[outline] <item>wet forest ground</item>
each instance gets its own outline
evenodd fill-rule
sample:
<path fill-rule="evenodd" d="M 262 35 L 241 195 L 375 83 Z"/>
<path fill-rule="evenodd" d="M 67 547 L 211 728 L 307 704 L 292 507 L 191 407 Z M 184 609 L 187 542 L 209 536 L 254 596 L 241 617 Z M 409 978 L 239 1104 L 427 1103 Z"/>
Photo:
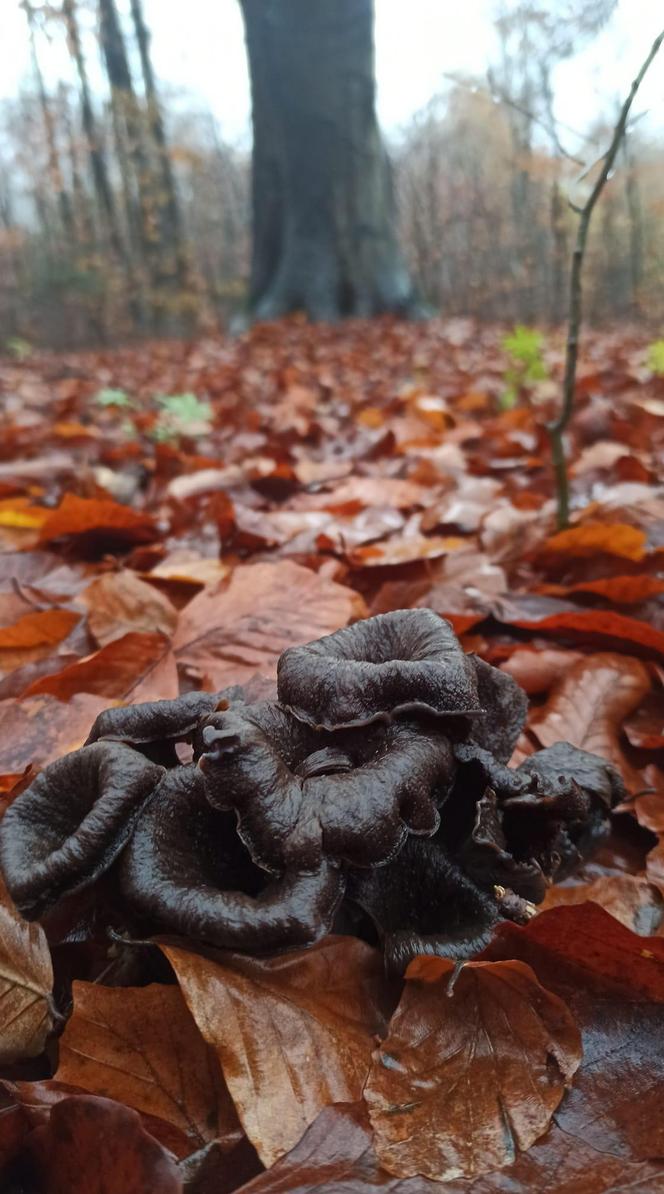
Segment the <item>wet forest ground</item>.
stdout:
<path fill-rule="evenodd" d="M 516 385 L 501 330 L 464 320 L 316 327 L 297 321 L 258 327 L 237 340 L 158 342 L 135 347 L 0 360 L 0 791 L 5 808 L 39 768 L 84 743 L 94 717 L 105 708 L 244 683 L 269 694 L 285 646 L 313 639 L 365 615 L 425 605 L 450 620 L 464 647 L 513 675 L 531 698 L 528 722 L 513 761 L 562 739 L 603 756 L 620 768 L 628 794 L 600 851 L 570 880 L 549 890 L 541 913 L 524 929 L 508 927 L 491 957 L 511 966 L 527 962 L 547 991 L 564 998 L 581 1029 L 585 1056 L 551 1126 L 527 1152 L 514 1152 L 529 1141 L 524 1090 L 543 1089 L 540 1063 L 500 1043 L 494 1092 L 468 1040 L 487 1028 L 478 976 L 474 1007 L 455 1026 L 466 1059 L 462 1089 L 450 1111 L 428 978 L 408 984 L 391 1030 L 409 1050 L 403 1009 L 431 1038 L 431 1076 L 410 1155 L 372 1137 L 361 1098 L 377 1030 L 362 1012 L 362 989 L 382 982 L 372 951 L 353 939 L 331 938 L 301 960 L 302 972 L 287 992 L 234 969 L 232 960 L 195 986 L 185 960 L 171 958 L 180 988 L 169 983 L 123 987 L 104 950 L 50 939 L 59 995 L 55 1019 L 48 995 L 49 949 L 38 929 L 23 930 L 6 901 L 0 922 L 0 1042 L 8 1129 L 0 1160 L 62 1167 L 55 1114 L 67 1115 L 81 1172 L 94 1182 L 88 1113 L 65 1099 L 71 1088 L 116 1102 L 91 1106 L 102 1117 L 110 1165 L 119 1148 L 134 1178 L 132 1189 L 366 1192 L 377 1187 L 415 1194 L 446 1177 L 451 1190 L 664 1190 L 664 1133 L 657 1084 L 664 1068 L 664 380 L 648 368 L 648 336 L 635 331 L 588 332 L 583 339 L 576 411 L 568 437 L 573 519 L 559 533 L 546 424 L 558 407 L 564 343 L 561 334 L 546 335 L 543 377 Z M 292 993 L 321 981 L 321 965 L 341 976 L 324 1007 L 300 1003 Z M 222 985 L 244 1030 L 231 1043 L 211 1023 Z M 318 1060 L 305 1062 L 293 1043 L 297 1079 L 288 1078 L 288 1041 L 308 1033 Z M 191 1074 L 208 1047 L 217 1069 L 213 1079 Z M 435 1142 L 444 1104 L 453 1146 L 441 1150 Z M 480 1142 L 468 1150 L 468 1117 L 475 1102 Z M 45 1038 L 72 1011 L 59 1046 Z M 170 1035 L 148 1031 L 162 1015 L 173 1023 Z M 274 1026 L 286 1003 L 291 1009 L 282 1033 Z M 136 1080 L 136 1066 L 151 1069 L 151 1082 Z"/>

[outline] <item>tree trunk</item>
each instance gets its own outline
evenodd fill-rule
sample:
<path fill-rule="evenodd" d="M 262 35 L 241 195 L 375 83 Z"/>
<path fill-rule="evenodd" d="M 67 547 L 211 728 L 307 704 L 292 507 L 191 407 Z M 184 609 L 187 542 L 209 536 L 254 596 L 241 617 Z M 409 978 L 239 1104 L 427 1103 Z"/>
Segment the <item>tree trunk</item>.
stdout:
<path fill-rule="evenodd" d="M 85 62 L 82 49 L 76 14 L 75 0 L 63 0 L 63 12 L 69 51 L 75 63 L 79 81 L 82 120 L 86 138 L 93 181 L 99 206 L 104 215 L 109 241 L 116 256 L 122 261 L 126 260 L 125 248 L 121 236 L 113 192 L 110 184 L 106 160 L 97 129 L 91 98 Z"/>
<path fill-rule="evenodd" d="M 149 124 L 157 156 L 161 184 L 158 195 L 160 234 L 162 246 L 173 257 L 173 270 L 180 286 L 185 286 L 187 281 L 186 257 L 183 242 L 182 226 L 173 172 L 169 155 L 161 108 L 149 51 L 150 36 L 143 15 L 142 0 L 131 0 L 131 12 L 139 50 L 147 104 Z"/>
<path fill-rule="evenodd" d="M 295 310 L 305 310 L 311 318 L 332 320 L 345 315 L 367 316 L 381 312 L 412 313 L 416 298 L 396 241 L 393 192 L 389 163 L 380 138 L 374 106 L 373 0 L 242 0 L 252 86 L 254 142 L 253 161 L 253 241 L 251 305 L 257 319 L 275 318 Z"/>

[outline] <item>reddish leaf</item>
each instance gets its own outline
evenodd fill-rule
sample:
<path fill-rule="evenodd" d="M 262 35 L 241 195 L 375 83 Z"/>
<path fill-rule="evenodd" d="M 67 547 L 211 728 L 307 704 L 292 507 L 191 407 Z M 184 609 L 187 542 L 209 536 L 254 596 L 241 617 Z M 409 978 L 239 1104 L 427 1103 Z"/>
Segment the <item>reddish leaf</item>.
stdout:
<path fill-rule="evenodd" d="M 261 563 L 237 567 L 226 585 L 208 587 L 191 601 L 181 615 L 174 642 L 178 662 L 199 676 L 208 678 L 210 689 L 246 681 L 256 672 L 274 678 L 279 654 L 288 646 L 330 633 L 364 613 L 363 601 L 355 592 L 289 561 L 272 564 Z"/>
<path fill-rule="evenodd" d="M 570 668 L 584 657 L 580 653 L 556 648 L 537 650 L 530 648 L 519 648 L 510 655 L 509 659 L 500 665 L 501 669 L 511 675 L 530 696 L 548 692 L 555 682 L 565 675 Z"/>
<path fill-rule="evenodd" d="M 35 1155 L 42 1178 L 44 1194 L 157 1194 L 182 1194 L 182 1185 L 176 1164 L 164 1148 L 145 1131 L 136 1112 L 110 1100 L 88 1096 L 72 1096 L 53 1106 L 48 1124 L 35 1130 L 29 1140 L 29 1148 Z"/>
<path fill-rule="evenodd" d="M 573 906 L 589 901 L 597 903 L 629 929 L 642 936 L 663 935 L 664 899 L 657 889 L 639 876 L 624 874 L 601 877 L 590 883 L 581 883 L 569 886 L 555 885 L 549 889 L 540 907 L 541 911 L 560 906 Z"/>
<path fill-rule="evenodd" d="M 20 773 L 31 763 L 40 767 L 80 747 L 86 739 L 93 721 L 100 712 L 109 707 L 113 702 L 83 693 L 72 697 L 67 705 L 49 696 L 32 697 L 21 701 L 10 700 L 0 701 L 0 773 Z"/>
<path fill-rule="evenodd" d="M 624 731 L 631 745 L 637 748 L 651 750 L 660 750 L 664 748 L 664 693 L 659 690 L 650 694 L 639 708 L 632 713 L 625 723 Z"/>
<path fill-rule="evenodd" d="M 75 694 L 88 693 L 128 703 L 173 698 L 179 694 L 175 661 L 169 642 L 160 634 L 129 633 L 111 642 L 93 655 L 66 667 L 61 671 L 35 681 L 28 689 L 25 695 L 51 694 L 61 701 L 69 700 Z"/>
<path fill-rule="evenodd" d="M 385 1032 L 390 991 L 384 980 L 382 956 L 357 939 L 329 937 L 314 948 L 265 961 L 221 952 L 214 959 L 162 944 L 162 948 L 174 968 L 189 1008 L 204 1038 L 215 1048 L 244 1129 L 263 1162 L 269 1166 L 293 1146 L 326 1103 L 358 1100 L 364 1087 L 376 1034 Z"/>
<path fill-rule="evenodd" d="M 467 547 L 467 540 L 457 537 L 440 537 L 420 535 L 412 535 L 403 539 L 393 538 L 384 542 L 356 548 L 347 553 L 348 562 L 353 567 L 379 567 L 400 565 L 420 560 L 435 559 Z"/>
<path fill-rule="evenodd" d="M 535 620 L 520 617 L 501 619 L 516 627 L 588 645 L 595 645 L 610 649 L 625 650 L 633 654 L 639 654 L 650 660 L 654 656 L 664 660 L 664 634 L 644 622 L 611 611 L 593 610 L 574 612 L 561 612 Z"/>
<path fill-rule="evenodd" d="M 463 967 L 451 994 L 449 986 L 455 964 L 446 958 L 416 958 L 407 971 L 407 984 L 387 1037 L 376 1054 L 365 1090 L 379 1162 L 390 1172 L 404 1178 L 420 1174 L 442 1182 L 458 1177 L 470 1178 L 511 1163 L 545 1131 L 581 1059 L 580 1035 L 564 1002 L 541 986 L 530 968 L 519 962 L 470 963 Z"/>
<path fill-rule="evenodd" d="M 637 575 L 635 576 L 620 576 L 584 581 L 569 585 L 545 585 L 540 587 L 541 592 L 564 596 L 576 592 L 596 594 L 617 604 L 636 605 L 664 592 L 664 581 L 648 575 Z"/>
<path fill-rule="evenodd" d="M 76 981 L 73 986 L 73 1012 L 60 1042 L 60 1062 L 56 1077 L 61 1081 L 129 1105 L 136 1110 L 172 1124 L 189 1138 L 189 1152 L 214 1139 L 221 1139 L 226 1147 L 232 1147 L 242 1134 L 214 1054 L 200 1034 L 177 987 L 154 984 L 144 988 L 110 988 Z"/>
<path fill-rule="evenodd" d="M 47 543 L 64 537 L 92 535 L 101 539 L 111 539 L 126 543 L 148 542 L 157 537 L 154 520 L 148 515 L 110 500 L 90 500 L 66 493 L 56 511 L 55 509 L 42 525 L 39 536 L 39 544 Z"/>

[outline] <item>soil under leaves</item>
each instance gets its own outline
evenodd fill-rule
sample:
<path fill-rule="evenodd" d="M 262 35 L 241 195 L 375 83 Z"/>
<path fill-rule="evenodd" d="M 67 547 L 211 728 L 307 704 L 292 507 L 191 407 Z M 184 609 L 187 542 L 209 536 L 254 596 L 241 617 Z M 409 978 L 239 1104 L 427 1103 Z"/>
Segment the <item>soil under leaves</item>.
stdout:
<path fill-rule="evenodd" d="M 449 1191 L 602 1194 L 621 1189 L 664 1192 L 664 1139 L 660 1095 L 664 1058 L 664 491 L 656 485 L 664 450 L 664 382 L 647 372 L 644 336 L 629 332 L 588 335 L 583 347 L 577 411 L 569 438 L 573 502 L 572 527 L 557 532 L 546 426 L 558 397 L 563 341 L 552 334 L 546 356 L 551 378 L 527 390 L 510 410 L 501 408 L 505 370 L 500 331 L 460 320 L 412 325 L 377 321 L 321 329 L 295 320 L 256 328 L 241 339 L 157 344 L 106 352 L 0 361 L 0 801 L 4 810 L 43 765 L 80 746 L 100 709 L 240 683 L 270 696 L 280 651 L 372 613 L 425 605 L 451 620 L 465 647 L 512 674 L 530 695 L 531 713 L 514 761 L 562 739 L 602 755 L 620 768 L 630 796 L 615 816 L 611 838 L 574 878 L 549 891 L 541 912 L 524 929 L 504 924 L 481 959 L 456 975 L 445 960 L 416 960 L 402 985 L 385 979 L 380 952 L 353 937 L 331 936 L 310 950 L 262 961 L 165 939 L 157 945 L 59 933 L 22 922 L 3 893 L 0 902 L 0 1164 L 6 1189 L 60 1194 L 205 1192 L 363 1194 L 375 1189 L 417 1194 L 446 1184 Z"/>

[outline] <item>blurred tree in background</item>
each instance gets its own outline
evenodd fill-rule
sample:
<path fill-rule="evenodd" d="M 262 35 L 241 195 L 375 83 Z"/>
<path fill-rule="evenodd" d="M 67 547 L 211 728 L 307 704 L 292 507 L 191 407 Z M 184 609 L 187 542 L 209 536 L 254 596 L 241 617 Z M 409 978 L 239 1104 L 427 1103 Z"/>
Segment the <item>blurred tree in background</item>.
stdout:
<path fill-rule="evenodd" d="M 0 346 L 24 342 L 63 346 L 217 328 L 243 306 L 263 318 L 301 309 L 316 317 L 413 310 L 415 291 L 435 309 L 487 319 L 558 324 L 564 314 L 566 278 L 574 217 L 567 200 L 589 183 L 577 181 L 583 166 L 602 154 L 615 113 L 607 111 L 605 126 L 577 132 L 555 124 L 555 68 L 599 32 L 615 7 L 615 0 L 501 0 L 496 10 L 497 50 L 486 79 L 455 77 L 391 146 L 392 177 L 375 118 L 371 0 L 242 0 L 253 94 L 254 137 L 253 194 L 249 154 L 223 143 L 211 113 L 171 103 L 151 56 L 150 33 L 142 0 L 24 0 L 26 39 L 32 46 L 32 78 L 19 96 L 0 105 Z M 664 144 L 645 137 L 638 122 L 629 129 L 620 165 L 604 195 L 592 233 L 586 275 L 587 313 L 594 322 L 630 317 L 664 319 Z M 71 64 L 69 79 L 49 88 L 40 60 L 47 37 L 66 40 Z M 94 56 L 101 61 L 108 85 L 92 87 Z"/>

